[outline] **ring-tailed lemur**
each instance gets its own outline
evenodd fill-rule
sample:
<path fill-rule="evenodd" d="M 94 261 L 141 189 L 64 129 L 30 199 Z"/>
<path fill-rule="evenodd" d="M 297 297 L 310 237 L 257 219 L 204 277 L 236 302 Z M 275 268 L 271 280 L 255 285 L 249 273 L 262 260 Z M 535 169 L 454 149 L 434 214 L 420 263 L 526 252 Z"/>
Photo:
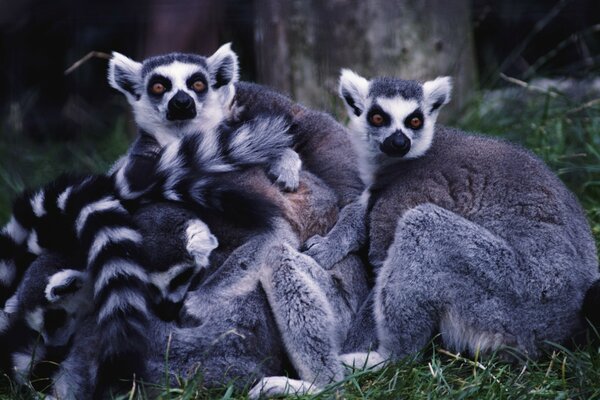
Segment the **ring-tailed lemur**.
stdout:
<path fill-rule="evenodd" d="M 115 52 L 110 62 L 109 83 L 125 95 L 133 110 L 141 133 L 126 157 L 115 168 L 121 194 L 125 197 L 138 191 L 138 185 L 145 185 L 144 173 L 161 147 L 173 140 L 201 129 L 213 134 L 205 142 L 209 150 L 217 152 L 224 143 L 233 147 L 244 146 L 243 139 L 234 143 L 227 135 L 222 135 L 217 127 L 240 124 L 253 119 L 258 115 L 269 115 L 290 121 L 291 146 L 267 163 L 267 170 L 284 188 L 295 189 L 298 185 L 298 173 L 302 165 L 322 179 L 336 191 L 341 211 L 340 222 L 324 237 L 318 235 L 305 244 L 308 253 L 325 268 L 329 268 L 349 253 L 358 249 L 364 240 L 364 205 L 360 200 L 362 186 L 356 167 L 349 162 L 347 155 L 353 151 L 345 130 L 328 115 L 310 110 L 293 103 L 287 98 L 267 88 L 238 81 L 238 63 L 236 55 L 226 43 L 208 58 L 191 54 L 174 53 L 150 58 L 140 63 Z M 262 148 L 267 148 L 271 143 L 265 142 Z"/>
<path fill-rule="evenodd" d="M 575 197 L 543 163 L 528 151 L 498 139 L 466 134 L 458 130 L 435 125 L 439 109 L 450 100 L 451 82 L 447 77 L 423 83 L 391 78 L 377 78 L 369 81 L 348 70 L 343 70 L 340 79 L 340 95 L 345 102 L 358 145 L 364 152 L 361 164 L 371 192 L 369 212 L 369 261 L 379 269 L 371 300 L 364 308 L 345 346 L 344 351 L 363 351 L 378 340 L 378 352 L 385 358 L 397 359 L 417 351 L 438 331 L 447 347 L 455 351 L 474 354 L 511 346 L 534 358 L 547 342 L 564 343 L 585 326 L 580 312 L 586 292 L 599 275 L 595 244 L 583 211 Z"/>
<path fill-rule="evenodd" d="M 209 57 L 190 54 L 174 53 L 152 57 L 139 63 L 115 52 L 109 63 L 108 79 L 111 86 L 124 94 L 132 108 L 140 134 L 116 173 L 121 195 L 126 198 L 136 193 L 138 184 L 145 182 L 145 158 L 151 158 L 163 147 L 179 138 L 202 131 L 206 155 L 221 153 L 228 156 L 228 149 L 243 150 L 251 143 L 257 143 L 242 136 L 231 138 L 223 128 L 228 118 L 235 91 L 233 84 L 238 80 L 238 62 L 236 54 L 230 49 L 230 44 L 225 44 Z M 267 170 L 284 189 L 293 190 L 297 189 L 301 162 L 299 156 L 291 147 L 291 140 L 287 149 L 266 162 Z M 260 148 L 268 150 L 272 143 L 258 143 Z M 247 131 L 246 135 L 253 135 L 253 131 Z M 259 149 L 247 149 L 253 153 Z"/>
<path fill-rule="evenodd" d="M 238 83 L 234 86 L 236 80 L 237 58 L 227 44 L 209 58 L 182 54 L 173 54 L 152 58 L 140 64 L 116 53 L 111 62 L 109 80 L 113 86 L 125 94 L 135 113 L 137 121 L 141 128 L 141 135 L 129 153 L 129 157 L 119 165 L 116 173 L 120 186 L 127 189 L 123 195 L 138 192 L 139 176 L 134 172 L 147 169 L 158 149 L 171 137 L 184 136 L 195 130 L 206 120 L 216 126 L 219 122 L 215 115 L 223 118 L 221 122 L 234 126 L 263 113 L 285 118 L 291 121 L 290 131 L 296 146 L 308 168 L 337 190 L 339 203 L 343 208 L 339 223 L 326 237 L 316 236 L 309 243 L 308 253 L 317 259 L 322 266 L 330 268 L 346 256 L 350 251 L 358 249 L 364 236 L 359 228 L 364 224 L 364 206 L 359 200 L 361 184 L 356 167 L 345 160 L 345 155 L 336 152 L 352 151 L 345 131 L 329 117 L 294 104 L 284 97 L 267 89 L 254 85 Z M 230 141 L 226 136 L 214 138 L 215 148 Z M 174 123 L 173 114 L 182 107 L 184 97 L 187 111 L 180 114 Z M 295 152 L 289 151 L 298 162 L 290 163 L 300 168 L 300 162 Z M 212 111 L 214 106 L 220 103 L 222 108 L 219 113 Z M 196 89 L 194 85 L 195 81 L 201 81 Z M 202 114 L 211 111 L 210 118 Z M 154 134 L 151 130 L 155 130 L 161 134 Z"/>

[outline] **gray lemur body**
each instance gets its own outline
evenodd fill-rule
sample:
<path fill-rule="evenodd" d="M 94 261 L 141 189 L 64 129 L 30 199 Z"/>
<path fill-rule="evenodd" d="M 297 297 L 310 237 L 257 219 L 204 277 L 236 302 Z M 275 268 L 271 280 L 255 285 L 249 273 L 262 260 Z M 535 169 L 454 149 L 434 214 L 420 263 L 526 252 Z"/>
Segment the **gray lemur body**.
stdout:
<path fill-rule="evenodd" d="M 446 77 L 422 83 L 386 78 L 367 80 L 349 71 L 343 71 L 340 82 L 340 93 L 346 102 L 355 134 L 361 136 L 357 146 L 363 149 L 364 176 L 370 184 L 369 231 L 369 260 L 378 269 L 375 286 L 343 349 L 348 352 L 364 351 L 377 342 L 380 356 L 396 359 L 418 351 L 439 331 L 446 346 L 453 350 L 473 354 L 493 351 L 504 346 L 511 346 L 535 358 L 547 342 L 564 343 L 585 326 L 580 312 L 586 292 L 598 277 L 598 263 L 595 245 L 584 212 L 574 196 L 546 166 L 530 152 L 501 140 L 473 135 L 435 125 L 438 111 L 450 98 L 450 81 Z"/>

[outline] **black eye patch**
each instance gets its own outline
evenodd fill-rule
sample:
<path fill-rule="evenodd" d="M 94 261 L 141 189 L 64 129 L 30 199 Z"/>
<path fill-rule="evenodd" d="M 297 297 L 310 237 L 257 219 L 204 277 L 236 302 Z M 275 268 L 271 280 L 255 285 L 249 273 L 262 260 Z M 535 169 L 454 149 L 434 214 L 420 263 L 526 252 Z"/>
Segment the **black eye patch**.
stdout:
<path fill-rule="evenodd" d="M 404 124 L 406 127 L 414 130 L 422 128 L 424 124 L 424 115 L 420 109 L 417 109 L 407 116 L 404 121 Z M 419 119 L 420 123 L 418 127 L 416 127 L 412 124 L 412 120 L 416 118 Z"/>
<path fill-rule="evenodd" d="M 202 82 L 208 87 L 208 81 L 206 77 L 203 73 L 199 72 L 197 72 L 193 74 L 186 80 L 186 84 L 188 88 L 192 88 L 193 83 L 197 81 L 201 81 Z"/>
<path fill-rule="evenodd" d="M 147 87 L 147 91 L 150 96 L 157 98 L 162 97 L 162 92 L 161 94 L 157 94 L 152 91 L 152 86 L 158 83 L 164 86 L 165 90 L 164 93 L 170 91 L 172 87 L 172 83 L 170 79 L 161 75 L 155 74 L 149 79 Z"/>
<path fill-rule="evenodd" d="M 389 114 L 384 111 L 379 105 L 373 105 L 369 110 L 366 117 L 368 122 L 371 126 L 378 127 L 389 126 L 391 122 L 391 118 Z M 372 122 L 373 116 L 376 116 L 374 115 L 379 115 L 383 118 L 383 122 L 381 124 L 377 125 Z"/>

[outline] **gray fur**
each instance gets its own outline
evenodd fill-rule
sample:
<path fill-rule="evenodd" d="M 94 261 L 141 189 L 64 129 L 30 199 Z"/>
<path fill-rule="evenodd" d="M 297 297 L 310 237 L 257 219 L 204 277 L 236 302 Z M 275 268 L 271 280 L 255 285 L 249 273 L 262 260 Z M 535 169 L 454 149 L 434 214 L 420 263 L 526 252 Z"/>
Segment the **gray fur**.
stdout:
<path fill-rule="evenodd" d="M 389 158 L 372 150 L 375 172 L 371 192 L 369 218 L 369 260 L 375 266 L 380 266 L 372 296 L 359 315 L 343 350 L 347 352 L 365 351 L 377 344 L 379 354 L 387 358 L 397 359 L 416 352 L 439 332 L 445 345 L 453 351 L 475 354 L 480 351 L 485 354 L 509 345 L 531 357 L 537 357 L 547 342 L 564 343 L 585 327 L 580 312 L 585 292 L 599 276 L 596 249 L 584 212 L 574 196 L 546 166 L 530 152 L 501 140 L 466 134 L 455 129 L 436 127 L 432 145 L 417 159 Z M 438 113 L 435 109 L 424 116 L 434 121 Z"/>

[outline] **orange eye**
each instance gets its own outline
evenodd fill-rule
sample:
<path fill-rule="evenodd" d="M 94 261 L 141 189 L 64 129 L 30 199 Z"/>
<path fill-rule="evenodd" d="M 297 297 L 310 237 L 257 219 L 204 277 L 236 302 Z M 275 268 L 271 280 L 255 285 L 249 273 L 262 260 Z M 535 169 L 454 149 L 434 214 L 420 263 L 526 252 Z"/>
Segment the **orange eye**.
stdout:
<path fill-rule="evenodd" d="M 422 120 L 418 117 L 414 117 L 409 121 L 411 128 L 416 129 L 420 128 L 422 124 Z"/>
<path fill-rule="evenodd" d="M 374 114 L 370 116 L 370 121 L 374 126 L 378 127 L 384 124 L 384 119 L 382 115 L 380 114 Z"/>
<path fill-rule="evenodd" d="M 205 83 L 199 80 L 193 82 L 192 86 L 193 90 L 197 92 L 201 92 L 205 90 L 206 86 Z"/>
<path fill-rule="evenodd" d="M 151 88 L 152 93 L 158 95 L 162 94 L 166 91 L 166 87 L 162 84 L 157 82 L 158 83 L 154 83 Z"/>

